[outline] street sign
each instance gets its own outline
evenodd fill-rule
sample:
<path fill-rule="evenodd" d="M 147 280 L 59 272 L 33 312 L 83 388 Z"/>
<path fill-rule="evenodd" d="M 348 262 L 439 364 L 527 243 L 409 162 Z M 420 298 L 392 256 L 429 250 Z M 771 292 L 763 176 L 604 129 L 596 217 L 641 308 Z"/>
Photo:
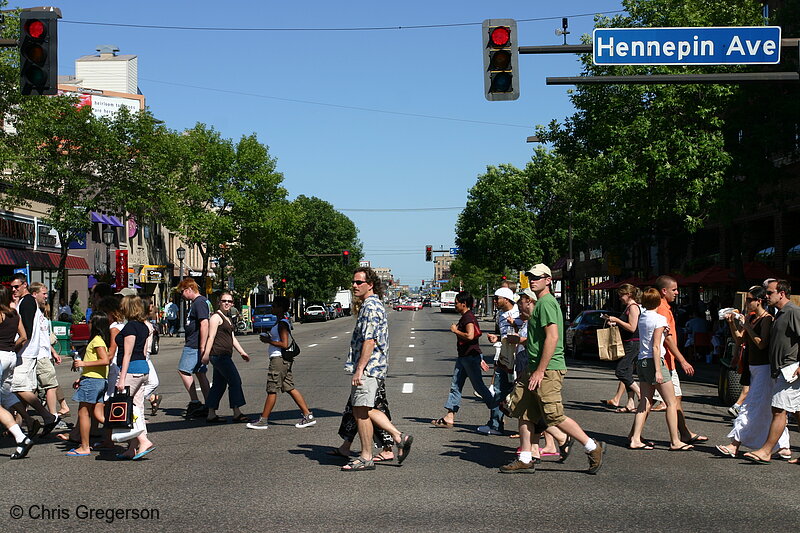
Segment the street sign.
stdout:
<path fill-rule="evenodd" d="M 362 260 L 360 261 L 359 262 L 359 267 L 370 267 L 370 265 L 371 265 L 369 260 Z"/>
<path fill-rule="evenodd" d="M 781 28 L 777 26 L 760 26 L 756 27 L 694 27 L 672 28 L 598 28 L 593 31 L 593 60 L 596 65 L 714 65 L 737 64 L 776 64 L 780 63 Z"/>
<path fill-rule="evenodd" d="M 459 248 L 455 247 L 451 248 L 450 249 L 450 255 L 454 255 L 452 256 L 458 255 L 460 251 Z"/>

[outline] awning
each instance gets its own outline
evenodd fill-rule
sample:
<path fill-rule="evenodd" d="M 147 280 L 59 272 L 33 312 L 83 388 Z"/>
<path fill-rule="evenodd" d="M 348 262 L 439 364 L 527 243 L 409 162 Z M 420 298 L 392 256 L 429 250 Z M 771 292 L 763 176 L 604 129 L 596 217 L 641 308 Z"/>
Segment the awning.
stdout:
<path fill-rule="evenodd" d="M 57 269 L 60 261 L 60 255 L 56 253 L 0 248 L 0 265 L 23 266 L 27 263 L 33 268 L 42 269 Z M 68 255 L 65 264 L 65 268 L 71 270 L 89 270 L 88 262 L 83 258 L 76 256 Z"/>
<path fill-rule="evenodd" d="M 109 215 L 106 215 L 106 219 L 107 218 L 109 222 L 108 223 L 112 226 L 118 227 L 122 227 L 124 226 L 122 223 L 117 217 Z"/>
<path fill-rule="evenodd" d="M 115 217 L 116 216 L 102 214 L 97 212 L 91 211 L 90 214 L 90 218 L 92 222 L 100 223 L 105 224 L 116 227 L 124 227 L 119 218 Z"/>

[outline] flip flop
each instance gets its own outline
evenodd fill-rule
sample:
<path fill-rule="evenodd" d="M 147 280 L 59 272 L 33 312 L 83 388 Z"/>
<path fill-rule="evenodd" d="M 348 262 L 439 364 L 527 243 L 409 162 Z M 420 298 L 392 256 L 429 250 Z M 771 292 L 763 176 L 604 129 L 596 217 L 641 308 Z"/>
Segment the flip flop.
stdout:
<path fill-rule="evenodd" d="M 144 451 L 140 452 L 133 456 L 131 460 L 136 461 L 141 459 L 155 449 L 155 446 L 151 446 L 151 447 Z"/>
<path fill-rule="evenodd" d="M 543 457 L 551 457 L 560 456 L 560 453 L 558 452 L 540 452 L 540 456 Z"/>
<path fill-rule="evenodd" d="M 627 447 L 631 450 L 639 451 L 646 450 L 654 450 L 654 446 L 653 446 L 648 443 L 643 443 L 643 445 L 634 447 L 634 446 Z"/>
<path fill-rule="evenodd" d="M 376 455 L 373 455 L 373 462 L 375 463 L 390 462 L 394 460 L 394 457 L 390 458 L 386 458 L 383 456 L 383 452 L 380 453 Z"/>
<path fill-rule="evenodd" d="M 438 418 L 440 419 L 434 420 L 431 423 L 432 426 L 442 428 L 446 428 L 450 429 L 454 427 L 452 423 L 448 423 L 442 418 Z"/>
<path fill-rule="evenodd" d="M 216 417 L 210 419 L 206 419 L 205 422 L 208 424 L 224 424 L 228 422 L 226 418 L 215 416 Z"/>
<path fill-rule="evenodd" d="M 756 456 L 751 452 L 746 452 L 743 456 L 745 459 L 753 463 L 761 465 L 767 465 L 771 463 L 771 461 L 762 459 Z"/>
<path fill-rule="evenodd" d="M 736 457 L 736 453 L 730 451 L 726 446 L 720 445 L 716 445 L 715 448 L 722 454 L 729 457 L 734 458 Z"/>
<path fill-rule="evenodd" d="M 77 450 L 73 448 L 65 454 L 66 456 L 73 457 L 82 457 L 89 456 L 92 454 L 88 453 L 81 453 L 77 452 Z"/>
<path fill-rule="evenodd" d="M 243 414 L 238 415 L 240 416 L 234 417 L 232 418 L 232 422 L 235 423 L 249 423 L 253 421 L 250 418 Z"/>
<path fill-rule="evenodd" d="M 682 446 L 678 448 L 669 448 L 669 451 L 674 452 L 690 451 L 694 449 L 694 447 L 690 444 L 687 443 Z"/>
<path fill-rule="evenodd" d="M 609 400 L 605 399 L 604 400 L 600 400 L 601 405 L 602 405 L 606 407 L 616 409 L 621 407 L 623 407 L 618 404 L 615 404 Z"/>
<path fill-rule="evenodd" d="M 706 436 L 700 435 L 701 434 L 697 434 L 692 437 L 685 442 L 688 444 L 703 443 L 708 441 L 710 439 Z"/>
<path fill-rule="evenodd" d="M 793 464 L 795 465 L 800 464 L 800 458 L 794 458 L 796 459 L 791 459 L 787 460 L 788 465 L 789 464 Z"/>
<path fill-rule="evenodd" d="M 621 407 L 613 411 L 616 413 L 636 413 L 636 409 L 630 409 L 626 407 Z"/>
<path fill-rule="evenodd" d="M 326 451 L 326 455 L 346 458 L 350 458 L 350 454 L 343 454 L 338 447 L 330 450 Z"/>

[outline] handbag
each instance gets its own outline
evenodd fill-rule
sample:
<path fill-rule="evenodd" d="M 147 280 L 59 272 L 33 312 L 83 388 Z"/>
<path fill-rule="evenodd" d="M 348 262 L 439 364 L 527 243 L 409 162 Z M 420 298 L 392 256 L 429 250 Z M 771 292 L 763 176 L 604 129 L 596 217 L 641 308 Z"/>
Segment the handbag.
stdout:
<path fill-rule="evenodd" d="M 291 341 L 288 348 L 281 349 L 281 354 L 284 360 L 288 362 L 292 362 L 301 352 L 300 348 L 295 341 L 291 332 L 291 326 L 289 329 L 289 334 Z"/>
<path fill-rule="evenodd" d="M 124 392 L 116 391 L 105 405 L 105 419 L 104 428 L 119 429 L 130 429 L 134 427 L 133 414 L 133 398 L 130 394 L 130 387 L 126 386 Z"/>
<path fill-rule="evenodd" d="M 600 360 L 614 361 L 623 358 L 625 354 L 619 330 L 619 327 L 611 327 L 601 328 L 596 331 L 599 354 Z"/>

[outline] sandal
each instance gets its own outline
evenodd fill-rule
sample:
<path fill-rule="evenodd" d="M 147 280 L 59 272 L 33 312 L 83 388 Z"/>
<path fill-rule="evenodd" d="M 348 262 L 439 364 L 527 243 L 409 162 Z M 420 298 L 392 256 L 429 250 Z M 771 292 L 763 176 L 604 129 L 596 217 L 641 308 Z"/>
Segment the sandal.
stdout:
<path fill-rule="evenodd" d="M 214 417 L 209 419 L 204 420 L 208 424 L 223 424 L 227 423 L 227 419 L 217 416 Z"/>
<path fill-rule="evenodd" d="M 621 407 L 623 407 L 619 405 L 614 403 L 610 400 L 604 399 L 605 400 L 600 400 L 601 405 L 602 405 L 608 408 L 616 409 Z"/>
<path fill-rule="evenodd" d="M 398 452 L 397 456 L 398 464 L 402 464 L 407 457 L 410 451 L 413 440 L 413 436 L 405 433 L 401 433 L 400 438 L 400 442 L 397 443 Z"/>
<path fill-rule="evenodd" d="M 354 459 L 340 469 L 342 471 L 350 472 L 353 471 L 358 471 L 375 470 L 375 465 L 373 459 L 365 460 L 359 457 Z"/>
<path fill-rule="evenodd" d="M 568 436 L 567 435 L 567 439 L 563 445 L 559 445 L 559 452 L 561 456 L 559 462 L 563 463 L 567 459 L 571 452 L 573 441 L 572 437 Z"/>
<path fill-rule="evenodd" d="M 156 415 L 160 405 L 162 398 L 163 397 L 159 394 L 153 394 L 153 400 L 149 403 L 151 403 L 151 416 L 155 416 Z"/>
<path fill-rule="evenodd" d="M 613 411 L 616 413 L 636 413 L 636 408 L 630 409 L 632 408 L 625 407 L 621 407 Z"/>
<path fill-rule="evenodd" d="M 234 417 L 233 416 L 232 421 L 234 423 L 248 423 L 253 422 L 246 415 L 242 414 L 239 415 Z"/>
<path fill-rule="evenodd" d="M 329 450 L 325 453 L 328 455 L 337 457 L 350 458 L 350 454 L 343 454 L 339 448 L 335 448 L 330 450 Z"/>
<path fill-rule="evenodd" d="M 449 423 L 444 420 L 444 418 L 440 418 L 436 420 L 433 420 L 431 423 L 432 426 L 442 428 L 446 428 L 450 429 L 453 428 L 453 423 Z"/>

